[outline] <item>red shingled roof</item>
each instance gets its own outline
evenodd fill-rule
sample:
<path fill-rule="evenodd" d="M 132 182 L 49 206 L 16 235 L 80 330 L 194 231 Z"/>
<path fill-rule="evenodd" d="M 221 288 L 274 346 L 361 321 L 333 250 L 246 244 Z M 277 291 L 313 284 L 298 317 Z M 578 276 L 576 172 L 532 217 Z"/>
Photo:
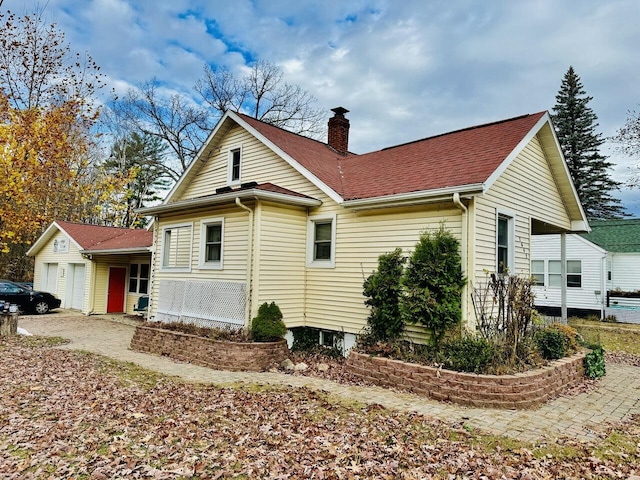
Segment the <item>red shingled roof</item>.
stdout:
<path fill-rule="evenodd" d="M 264 123 L 245 115 L 240 115 L 242 119 L 346 200 L 380 197 L 389 195 L 484 183 L 547 112 L 540 112 L 444 134 L 361 155 L 354 154 L 340 155 L 324 143 L 304 137 Z"/>
<path fill-rule="evenodd" d="M 79 244 L 83 250 L 112 250 L 125 249 L 146 248 L 151 246 L 153 242 L 153 236 L 152 232 L 142 229 L 132 229 L 81 224 L 63 221 L 57 221 L 56 223 Z"/>

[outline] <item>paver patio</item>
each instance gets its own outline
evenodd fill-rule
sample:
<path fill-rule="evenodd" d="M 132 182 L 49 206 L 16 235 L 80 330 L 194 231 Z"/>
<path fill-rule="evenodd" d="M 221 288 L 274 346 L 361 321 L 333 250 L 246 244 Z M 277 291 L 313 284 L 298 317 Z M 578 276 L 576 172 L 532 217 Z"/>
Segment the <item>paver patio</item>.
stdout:
<path fill-rule="evenodd" d="M 71 341 L 59 348 L 90 351 L 123 361 L 131 362 L 148 369 L 189 381 L 225 385 L 237 382 L 305 387 L 328 392 L 334 395 L 369 404 L 376 403 L 388 408 L 420 413 L 452 423 L 461 422 L 470 427 L 523 440 L 535 441 L 564 436 L 585 440 L 592 439 L 609 424 L 617 422 L 632 414 L 640 414 L 640 368 L 616 364 L 607 364 L 607 375 L 589 392 L 554 399 L 537 410 L 505 410 L 470 408 L 434 401 L 408 393 L 400 393 L 377 387 L 350 386 L 314 377 L 293 376 L 279 373 L 257 373 L 218 371 L 194 365 L 176 362 L 168 358 L 136 352 L 128 349 L 137 323 L 124 317 L 71 315 L 63 311 L 44 316 L 25 316 L 20 318 L 19 326 L 36 335 L 60 336 Z"/>

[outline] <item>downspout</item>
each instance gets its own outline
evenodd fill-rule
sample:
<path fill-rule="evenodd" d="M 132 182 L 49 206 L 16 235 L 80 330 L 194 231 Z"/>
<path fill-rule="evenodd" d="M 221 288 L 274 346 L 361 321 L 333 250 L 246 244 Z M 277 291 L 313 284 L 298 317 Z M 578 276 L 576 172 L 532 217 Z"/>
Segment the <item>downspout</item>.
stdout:
<path fill-rule="evenodd" d="M 608 253 L 605 253 L 601 260 L 601 286 L 600 305 L 601 309 L 600 316 L 601 321 L 603 321 L 605 317 L 605 307 L 607 295 L 607 284 L 608 278 L 607 263 L 607 259 Z"/>
<path fill-rule="evenodd" d="M 561 311 L 561 320 L 563 324 L 567 324 L 567 280 L 566 257 L 566 234 L 563 230 L 560 235 L 561 245 Z"/>
<path fill-rule="evenodd" d="M 91 294 L 89 298 L 89 302 L 87 316 L 94 314 L 95 310 L 95 297 L 96 293 L 95 290 L 96 286 L 97 266 L 97 262 L 94 262 L 92 258 L 89 258 L 89 265 L 91 269 L 90 280 L 90 290 Z"/>
<path fill-rule="evenodd" d="M 461 202 L 459 193 L 457 192 L 453 194 L 452 200 L 456 207 L 460 209 L 462 213 L 461 226 L 461 264 L 463 276 L 467 276 L 468 268 L 467 262 L 468 254 L 467 250 L 468 246 L 468 208 Z M 468 303 L 469 289 L 469 278 L 467 278 L 467 282 L 463 290 L 461 302 L 461 307 L 465 323 L 468 325 L 469 321 Z"/>
<path fill-rule="evenodd" d="M 151 252 L 149 272 L 150 277 L 149 282 L 148 294 L 149 300 L 145 317 L 146 317 L 146 321 L 150 321 L 153 304 L 153 291 L 155 280 L 155 276 L 156 268 L 155 264 L 156 260 L 157 236 L 159 232 L 158 223 L 159 220 L 157 215 L 155 214 L 153 224 L 153 230 Z"/>
<path fill-rule="evenodd" d="M 247 267 L 246 280 L 246 290 L 245 313 L 245 327 L 249 327 L 250 316 L 251 312 L 251 290 L 253 267 L 253 230 L 254 210 L 241 203 L 240 197 L 236 197 L 235 202 L 237 206 L 249 212 L 248 243 Z"/>

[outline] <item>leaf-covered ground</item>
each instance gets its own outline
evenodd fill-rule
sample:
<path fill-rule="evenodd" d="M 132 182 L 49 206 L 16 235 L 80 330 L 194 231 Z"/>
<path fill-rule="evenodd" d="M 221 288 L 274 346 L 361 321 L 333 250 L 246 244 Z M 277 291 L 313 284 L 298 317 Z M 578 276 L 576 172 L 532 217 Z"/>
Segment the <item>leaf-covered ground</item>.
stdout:
<path fill-rule="evenodd" d="M 534 445 L 482 434 L 457 423 L 451 425 L 422 416 L 398 413 L 381 407 L 344 403 L 321 393 L 304 389 L 259 387 L 220 388 L 186 383 L 93 355 L 50 348 L 44 341 L 14 339 L 0 343 L 0 479 L 120 478 L 180 479 L 185 478 L 290 478 L 294 479 L 387 478 L 525 478 L 626 478 L 640 472 L 640 419 L 635 418 L 610 431 L 607 437 L 593 443 L 581 443 L 566 439 L 558 442 Z"/>

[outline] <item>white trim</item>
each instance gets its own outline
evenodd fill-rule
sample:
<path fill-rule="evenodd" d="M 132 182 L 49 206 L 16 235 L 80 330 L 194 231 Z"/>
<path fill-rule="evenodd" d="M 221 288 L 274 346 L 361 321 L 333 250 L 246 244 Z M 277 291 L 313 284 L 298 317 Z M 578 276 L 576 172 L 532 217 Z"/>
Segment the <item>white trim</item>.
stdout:
<path fill-rule="evenodd" d="M 182 223 L 178 223 L 163 226 L 161 232 L 161 246 L 160 271 L 167 272 L 191 272 L 193 241 L 193 222 L 186 222 Z M 189 253 L 189 265 L 186 267 L 173 267 L 165 266 L 165 250 L 166 246 L 165 241 L 166 232 L 173 229 L 185 228 L 186 227 L 190 228 Z"/>
<path fill-rule="evenodd" d="M 547 279 L 546 278 L 545 288 L 556 289 L 561 289 L 563 285 L 562 278 L 562 267 L 563 263 L 561 259 L 553 258 L 548 258 L 544 260 L 545 264 Z M 575 286 L 568 286 L 568 277 L 565 281 L 564 284 L 566 288 L 572 291 L 583 289 L 584 279 L 583 259 L 577 258 L 571 258 L 567 257 L 564 263 L 566 271 L 567 269 L 568 262 L 580 262 L 580 274 L 566 272 L 566 276 L 571 275 L 580 275 L 581 280 L 579 287 Z M 557 262 L 560 266 L 561 269 L 559 273 L 551 273 L 548 265 L 552 262 Z M 550 281 L 549 278 L 553 275 L 560 277 L 560 285 L 550 285 Z"/>
<path fill-rule="evenodd" d="M 247 123 L 238 115 L 233 112 L 229 111 L 224 115 L 226 115 L 244 128 L 250 133 L 284 160 L 334 201 L 339 204 L 343 202 L 343 198 L 337 193 L 294 159 L 265 137 Z"/>
<path fill-rule="evenodd" d="M 495 264 L 496 272 L 499 272 L 498 259 L 498 222 L 500 217 L 506 218 L 508 221 L 508 246 L 507 244 L 508 251 L 507 268 L 510 273 L 515 273 L 515 236 L 516 212 L 512 210 L 506 209 L 501 207 L 497 207 L 495 217 Z"/>
<path fill-rule="evenodd" d="M 199 267 L 200 269 L 223 270 L 224 246 L 224 217 L 215 217 L 201 220 L 200 224 Z M 207 227 L 213 225 L 221 225 L 221 239 L 220 260 L 216 262 L 210 261 L 206 261 L 205 257 L 206 253 L 206 233 Z"/>
<path fill-rule="evenodd" d="M 41 235 L 27 252 L 26 255 L 29 256 L 33 256 L 54 236 L 55 232 L 52 231 L 55 229 L 67 236 L 79 250 L 82 250 L 82 246 L 67 232 L 54 220 L 49 226 L 42 235 Z"/>
<path fill-rule="evenodd" d="M 449 187 L 438 189 L 426 190 L 363 199 L 347 200 L 342 203 L 343 208 L 349 208 L 355 211 L 368 209 L 416 205 L 425 203 L 444 202 L 451 202 L 451 198 L 452 194 L 457 193 L 461 196 L 466 196 L 483 193 L 483 184 L 472 184 L 461 187 Z"/>
<path fill-rule="evenodd" d="M 515 159 L 524 149 L 537 134 L 544 124 L 551 120 L 547 111 L 530 130 L 527 134 L 516 146 L 484 183 L 485 187 L 485 191 L 489 190 L 495 182 L 506 170 Z"/>
<path fill-rule="evenodd" d="M 188 211 L 197 208 L 236 202 L 236 198 L 245 199 L 269 200 L 294 206 L 309 207 L 317 207 L 322 205 L 322 201 L 314 198 L 297 196 L 263 190 L 255 187 L 254 189 L 242 190 L 184 200 L 180 200 L 171 203 L 137 209 L 136 212 L 146 215 L 156 215 L 162 213 L 173 213 L 183 211 Z"/>
<path fill-rule="evenodd" d="M 127 295 L 150 295 L 150 291 L 149 288 L 150 284 L 151 266 L 149 263 L 140 263 L 138 261 L 134 262 L 130 262 L 128 268 L 126 291 Z M 140 280 L 147 280 L 147 292 L 140 292 Z M 142 266 L 147 264 L 148 268 L 148 275 L 146 278 L 141 276 Z M 138 275 L 134 277 L 131 276 L 131 268 L 134 264 L 138 266 Z M 130 289 L 130 285 L 131 279 L 136 279 L 136 291 L 131 293 Z"/>
<path fill-rule="evenodd" d="M 279 156 L 297 171 L 329 197 L 337 203 L 342 203 L 343 199 L 337 193 L 300 164 L 243 120 L 239 115 L 231 111 L 227 111 L 218 122 L 190 164 L 167 195 L 162 205 L 168 205 L 176 194 L 181 191 L 183 185 L 191 175 L 192 171 L 207 161 L 209 153 L 216 149 L 217 145 L 213 143 L 214 138 L 223 130 L 222 126 L 228 120 L 234 122 L 246 130 L 257 139 Z M 144 211 L 139 213 L 147 214 Z"/>
<path fill-rule="evenodd" d="M 333 214 L 312 216 L 308 217 L 307 228 L 307 267 L 316 268 L 335 268 L 336 235 L 337 227 L 337 214 Z M 314 260 L 315 227 L 316 223 L 324 223 L 330 220 L 332 229 L 331 234 L 331 252 L 329 260 Z"/>
<path fill-rule="evenodd" d="M 237 186 L 241 184 L 242 180 L 243 149 L 241 144 L 237 145 L 234 145 L 228 148 L 227 153 L 227 186 Z M 237 150 L 240 156 L 239 165 L 239 177 L 235 180 L 232 178 L 233 174 L 233 155 Z"/>
<path fill-rule="evenodd" d="M 542 262 L 542 270 L 541 275 L 542 285 L 535 284 L 534 282 L 533 286 L 542 288 L 547 286 L 546 271 L 546 263 L 545 259 L 531 258 L 529 268 L 530 276 L 533 280 L 534 277 L 540 277 L 540 275 L 536 275 L 533 268 L 533 262 Z"/>

